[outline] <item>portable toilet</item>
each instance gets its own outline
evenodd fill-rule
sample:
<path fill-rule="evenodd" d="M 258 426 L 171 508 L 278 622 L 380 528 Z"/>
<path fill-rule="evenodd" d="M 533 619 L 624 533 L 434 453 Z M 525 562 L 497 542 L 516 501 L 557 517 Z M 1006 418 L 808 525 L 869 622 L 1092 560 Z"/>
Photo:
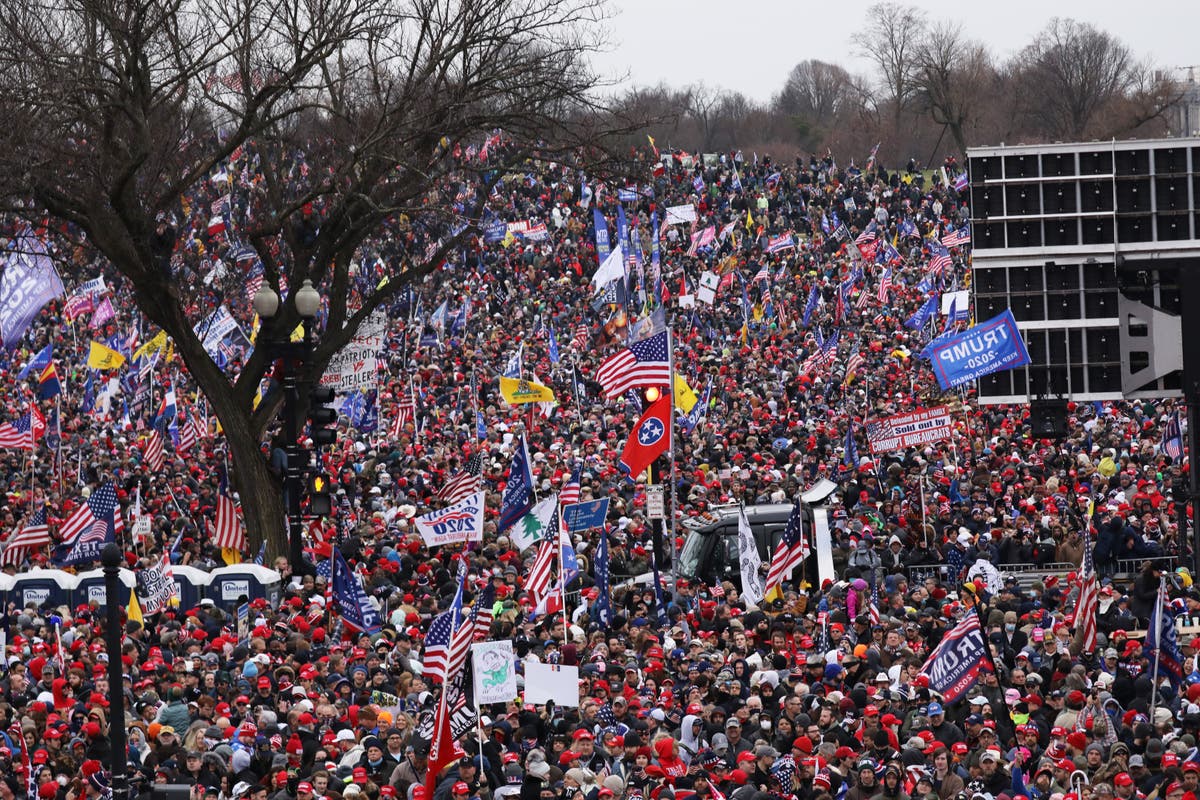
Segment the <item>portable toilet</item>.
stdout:
<path fill-rule="evenodd" d="M 0 603 L 6 608 L 7 604 L 10 600 L 11 591 L 14 584 L 15 575 L 11 575 L 0 573 Z M 16 602 L 15 598 L 11 601 Z"/>
<path fill-rule="evenodd" d="M 107 606 L 107 599 L 103 567 L 79 573 L 75 576 L 77 580 L 73 593 L 72 607 L 89 604 L 94 601 L 98 607 L 103 608 Z M 118 590 L 117 604 L 128 607 L 130 598 L 130 592 L 136 585 L 135 572 L 122 567 L 119 571 L 120 588 Z"/>
<path fill-rule="evenodd" d="M 282 576 L 278 571 L 251 563 L 244 563 L 213 570 L 205 597 L 212 599 L 217 606 L 230 613 L 234 613 L 240 603 L 262 598 L 267 600 L 272 607 L 277 606 L 280 598 Z"/>
<path fill-rule="evenodd" d="M 182 565 L 178 565 L 171 568 L 176 586 L 180 608 L 185 610 L 195 608 L 206 595 L 212 580 L 213 573 L 193 567 Z"/>
<path fill-rule="evenodd" d="M 15 603 L 20 610 L 31 604 L 39 608 L 55 608 L 62 605 L 71 605 L 78 577 L 62 570 L 50 570 L 39 568 L 34 568 L 13 577 L 13 585 L 9 592 L 9 601 Z"/>

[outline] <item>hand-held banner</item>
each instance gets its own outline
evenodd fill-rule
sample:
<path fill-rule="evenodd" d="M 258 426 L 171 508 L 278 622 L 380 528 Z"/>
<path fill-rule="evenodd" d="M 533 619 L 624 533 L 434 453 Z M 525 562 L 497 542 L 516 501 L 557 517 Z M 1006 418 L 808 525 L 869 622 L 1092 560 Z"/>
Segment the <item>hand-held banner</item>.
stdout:
<path fill-rule="evenodd" d="M 941 441 L 951 437 L 953 426 L 950 410 L 945 405 L 891 416 L 868 421 L 866 425 L 868 440 L 873 455 Z"/>
<path fill-rule="evenodd" d="M 479 542 L 482 538 L 484 518 L 484 494 L 481 490 L 454 504 L 414 519 L 414 524 L 427 546 L 431 547 L 453 543 L 470 542 Z"/>

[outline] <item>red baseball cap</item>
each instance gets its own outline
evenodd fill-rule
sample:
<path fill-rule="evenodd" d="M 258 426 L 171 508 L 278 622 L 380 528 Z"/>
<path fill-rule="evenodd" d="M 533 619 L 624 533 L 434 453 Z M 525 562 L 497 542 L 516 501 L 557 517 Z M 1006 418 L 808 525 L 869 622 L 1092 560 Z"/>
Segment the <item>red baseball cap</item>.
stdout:
<path fill-rule="evenodd" d="M 470 790 L 469 787 L 465 782 L 459 781 L 454 784 L 452 788 L 452 794 L 468 794 Z"/>

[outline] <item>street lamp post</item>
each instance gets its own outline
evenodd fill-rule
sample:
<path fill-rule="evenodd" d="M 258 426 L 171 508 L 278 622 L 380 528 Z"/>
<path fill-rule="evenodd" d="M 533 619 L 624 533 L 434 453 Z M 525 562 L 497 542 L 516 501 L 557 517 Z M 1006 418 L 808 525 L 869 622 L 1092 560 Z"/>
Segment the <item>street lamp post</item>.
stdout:
<path fill-rule="evenodd" d="M 320 308 L 321 298 L 309 279 L 305 280 L 293 299 L 303 328 L 303 340 L 293 344 L 286 332 L 278 338 L 266 337 L 265 322 L 274 318 L 279 309 L 280 297 L 264 282 L 254 296 L 253 305 L 260 318 L 264 321 L 264 329 L 260 334 L 259 346 L 267 347 L 272 357 L 282 357 L 282 370 L 281 379 L 284 395 L 284 448 L 287 463 L 284 472 L 284 501 L 288 520 L 289 542 L 289 559 L 293 569 L 298 575 L 303 566 L 302 537 L 301 498 L 303 490 L 303 453 L 299 443 L 301 428 L 300 412 L 301 368 L 311 360 L 313 347 L 312 322 Z"/>
<path fill-rule="evenodd" d="M 105 646 L 108 654 L 109 706 L 109 725 L 111 756 L 111 788 L 113 800 L 128 800 L 127 766 L 127 745 L 125 721 L 124 685 L 123 664 L 121 656 L 122 629 L 120 615 L 123 602 L 121 597 L 120 568 L 124 560 L 122 549 L 113 541 L 104 546 L 101 556 L 104 577 L 106 596 Z"/>

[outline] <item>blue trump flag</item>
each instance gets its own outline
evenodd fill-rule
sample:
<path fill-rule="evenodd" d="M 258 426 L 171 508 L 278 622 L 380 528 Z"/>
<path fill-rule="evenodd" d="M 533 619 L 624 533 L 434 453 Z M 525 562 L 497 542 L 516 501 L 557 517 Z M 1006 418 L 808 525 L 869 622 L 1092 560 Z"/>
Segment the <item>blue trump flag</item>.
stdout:
<path fill-rule="evenodd" d="M 946 705 L 952 703 L 964 696 L 978 680 L 980 673 L 990 660 L 981 630 L 977 612 L 972 608 L 956 626 L 946 633 L 942 640 L 921 668 L 920 673 L 928 677 L 931 691 L 941 694 Z M 938 703 L 938 714 L 942 708 Z"/>
<path fill-rule="evenodd" d="M 1145 647 L 1152 659 L 1157 659 L 1161 676 L 1165 674 L 1169 679 L 1173 687 L 1178 688 L 1183 678 L 1183 668 L 1184 658 L 1177 641 L 1175 625 L 1175 612 L 1168 602 L 1164 582 L 1160 586 L 1154 609 L 1151 611 L 1150 624 L 1147 631 Z"/>
<path fill-rule="evenodd" d="M 555 336 L 553 327 L 548 324 L 548 356 L 551 363 L 556 364 L 561 362 L 561 356 L 557 340 Z"/>
<path fill-rule="evenodd" d="M 934 292 L 926 301 L 904 324 L 907 327 L 914 330 L 918 330 L 924 327 L 935 312 L 936 313 L 939 306 L 940 295 Z"/>
<path fill-rule="evenodd" d="M 5 348 L 13 349 L 20 340 L 34 318 L 51 299 L 63 295 L 64 287 L 44 244 L 27 228 L 17 235 L 10 249 L 0 286 L 0 337 Z"/>
<path fill-rule="evenodd" d="M 818 285 L 814 285 L 809 294 L 803 313 L 802 324 L 807 327 L 809 324 L 812 314 L 816 310 L 820 296 Z"/>
<path fill-rule="evenodd" d="M 609 233 L 604 215 L 599 208 L 593 208 L 596 248 L 599 264 L 603 264 L 609 255 L 611 251 L 609 240 Z"/>
<path fill-rule="evenodd" d="M 611 623 L 613 615 L 609 583 L 609 553 L 607 532 L 602 531 L 600 537 L 595 563 L 595 578 L 598 595 L 593 611 L 595 619 L 602 625 L 606 626 Z"/>
<path fill-rule="evenodd" d="M 31 358 L 18 374 L 18 380 L 24 380 L 33 372 L 39 372 L 49 365 L 53 358 L 53 345 L 49 344 Z"/>
<path fill-rule="evenodd" d="M 334 548 L 331 560 L 331 583 L 332 595 L 339 604 L 343 621 L 349 627 L 356 631 L 371 634 L 380 633 L 382 626 L 381 618 L 378 611 L 369 603 L 368 598 L 357 576 L 353 573 L 339 550 Z"/>
<path fill-rule="evenodd" d="M 511 462 L 499 513 L 499 519 L 497 525 L 498 531 L 502 533 L 519 521 L 533 507 L 533 478 L 526 440 L 523 434 L 518 440 L 516 451 Z"/>
<path fill-rule="evenodd" d="M 1011 311 L 1007 310 L 1001 314 L 962 333 L 946 338 L 935 346 L 930 354 L 933 369 L 943 391 L 955 387 L 992 373 L 1030 364 L 1030 357 Z"/>

